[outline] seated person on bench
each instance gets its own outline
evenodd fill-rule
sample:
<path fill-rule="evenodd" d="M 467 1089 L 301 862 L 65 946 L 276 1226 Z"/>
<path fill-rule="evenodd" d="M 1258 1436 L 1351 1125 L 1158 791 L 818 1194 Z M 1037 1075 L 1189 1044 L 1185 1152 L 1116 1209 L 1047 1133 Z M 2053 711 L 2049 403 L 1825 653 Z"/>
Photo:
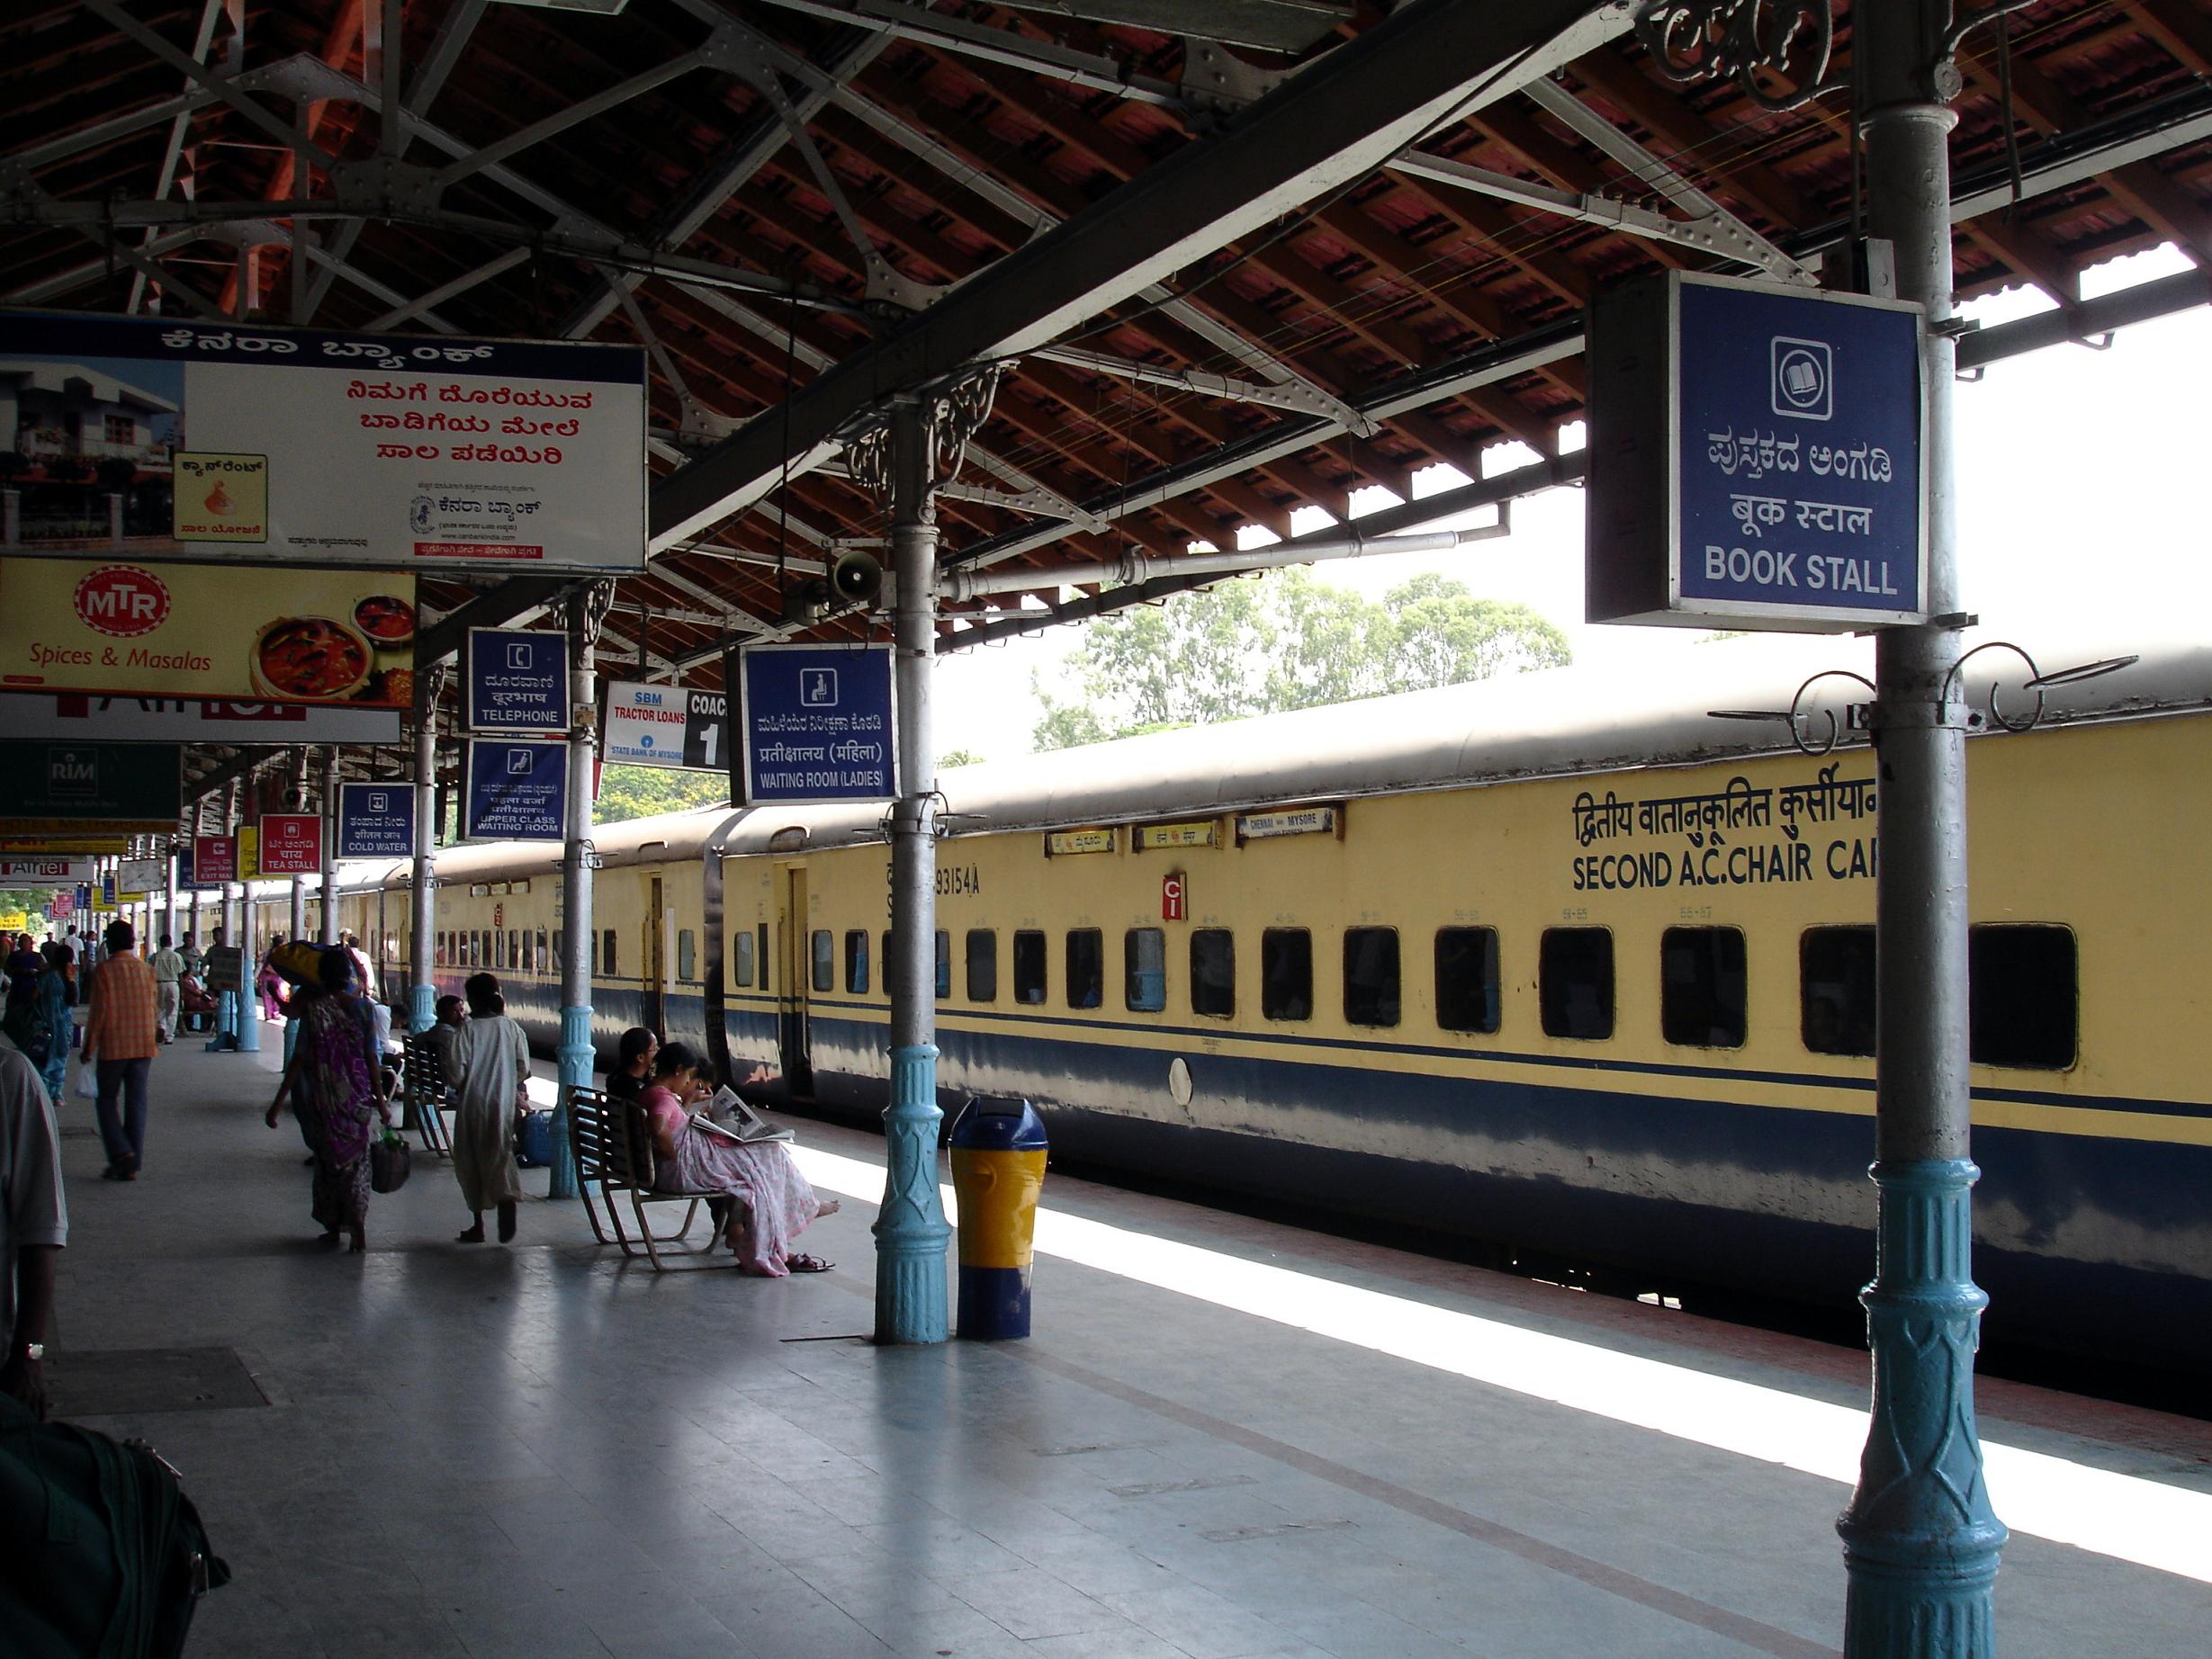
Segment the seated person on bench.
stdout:
<path fill-rule="evenodd" d="M 724 1196 L 738 1200 L 725 1228 L 725 1239 L 745 1273 L 763 1278 L 825 1270 L 832 1264 L 790 1249 L 798 1233 L 817 1216 L 836 1212 L 839 1201 L 819 1199 L 779 1141 L 741 1144 L 698 1127 L 690 1121 L 692 1112 L 714 1093 L 702 1056 L 680 1041 L 661 1046 L 652 1081 L 638 1102 L 649 1115 L 657 1161 L 656 1188 L 664 1191 Z"/>

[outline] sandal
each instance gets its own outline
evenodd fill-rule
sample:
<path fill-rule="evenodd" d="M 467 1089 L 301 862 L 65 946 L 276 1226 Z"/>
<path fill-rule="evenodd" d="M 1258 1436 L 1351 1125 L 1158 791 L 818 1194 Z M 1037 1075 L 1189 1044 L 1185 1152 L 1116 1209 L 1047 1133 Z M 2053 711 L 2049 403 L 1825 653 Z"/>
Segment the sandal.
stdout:
<path fill-rule="evenodd" d="M 809 1254 L 799 1253 L 787 1256 L 785 1260 L 785 1265 L 788 1271 L 795 1274 L 805 1273 L 821 1273 L 833 1270 L 834 1263 Z"/>

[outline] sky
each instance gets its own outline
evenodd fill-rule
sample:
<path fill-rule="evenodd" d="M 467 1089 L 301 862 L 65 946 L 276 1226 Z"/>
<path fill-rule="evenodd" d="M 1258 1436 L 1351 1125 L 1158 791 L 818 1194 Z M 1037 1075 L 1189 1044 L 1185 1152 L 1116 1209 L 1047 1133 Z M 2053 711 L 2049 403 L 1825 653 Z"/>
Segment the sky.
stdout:
<path fill-rule="evenodd" d="M 2212 309 L 2201 308 L 2120 331 L 2105 351 L 2068 344 L 1990 366 L 1983 379 L 1956 387 L 1963 603 L 1992 629 L 2036 650 L 2037 634 L 2074 633 L 2083 623 L 2212 613 L 2212 527 L 2201 481 L 2208 465 L 2203 379 L 2212 368 Z M 1582 491 L 1562 488 L 1515 503 L 1512 535 L 1444 553 L 1380 556 L 1314 565 L 1314 577 L 1375 596 L 1417 572 L 1434 569 L 1461 579 L 1479 596 L 1525 603 L 1565 630 L 1581 670 L 1618 678 L 1626 688 L 1698 646 L 1696 631 L 1587 624 L 1582 621 Z M 1079 629 L 1066 627 L 939 660 L 937 745 L 996 760 L 1026 753 L 1039 711 L 1030 688 L 1033 672 L 1052 679 L 1080 640 Z M 2165 247 L 2092 269 L 2082 280 L 2084 299 L 2188 268 L 2181 256 Z M 2038 291 L 2000 294 L 1964 309 L 1986 327 L 2052 308 Z M 1524 445 L 1506 443 L 1484 453 L 1486 474 L 1535 460 Z M 1456 470 L 1439 466 L 1416 478 L 1422 496 L 1466 481 Z M 1329 522 L 1316 509 L 1293 521 L 1299 533 Z M 1393 498 L 1371 490 L 1356 505 L 1387 505 Z M 1245 545 L 1272 539 L 1254 531 Z M 1449 524 L 1487 520 L 1487 511 Z"/>

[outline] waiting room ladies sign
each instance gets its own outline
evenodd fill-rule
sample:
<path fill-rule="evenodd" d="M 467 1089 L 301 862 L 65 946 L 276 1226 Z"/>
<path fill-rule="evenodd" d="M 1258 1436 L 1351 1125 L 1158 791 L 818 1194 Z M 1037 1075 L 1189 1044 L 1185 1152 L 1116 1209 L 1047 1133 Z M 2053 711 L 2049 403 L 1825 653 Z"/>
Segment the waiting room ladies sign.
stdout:
<path fill-rule="evenodd" d="M 19 461 L 5 479 L 7 550 L 98 552 L 154 561 L 176 559 L 393 569 L 479 567 L 586 572 L 636 571 L 645 562 L 644 354 L 632 346 L 362 335 L 54 313 L 0 311 L 0 433 L 13 434 Z"/>

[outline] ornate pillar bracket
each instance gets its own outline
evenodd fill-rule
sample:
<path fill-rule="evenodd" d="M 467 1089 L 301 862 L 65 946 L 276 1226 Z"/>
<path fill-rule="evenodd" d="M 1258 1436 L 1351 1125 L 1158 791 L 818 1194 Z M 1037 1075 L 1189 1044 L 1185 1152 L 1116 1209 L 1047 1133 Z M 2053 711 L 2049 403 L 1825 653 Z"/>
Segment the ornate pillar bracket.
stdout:
<path fill-rule="evenodd" d="M 1841 89 L 1843 82 L 1827 79 L 1833 44 L 1834 22 L 1830 0 L 1648 0 L 1636 15 L 1633 31 L 1660 74 L 1678 86 L 1712 80 L 1732 80 L 1746 98 L 1767 111 L 1780 112 Z M 1797 80 L 1798 90 L 1776 95 L 1764 90 L 1757 78 L 1760 69 Z"/>
<path fill-rule="evenodd" d="M 920 510 L 934 517 L 934 492 L 957 476 L 967 444 L 988 418 L 998 386 L 1009 364 L 994 362 L 974 366 L 939 386 L 913 395 L 922 407 L 929 453 L 928 489 Z M 882 502 L 890 503 L 895 494 L 893 422 L 886 417 L 846 442 L 844 459 L 852 480 Z"/>

